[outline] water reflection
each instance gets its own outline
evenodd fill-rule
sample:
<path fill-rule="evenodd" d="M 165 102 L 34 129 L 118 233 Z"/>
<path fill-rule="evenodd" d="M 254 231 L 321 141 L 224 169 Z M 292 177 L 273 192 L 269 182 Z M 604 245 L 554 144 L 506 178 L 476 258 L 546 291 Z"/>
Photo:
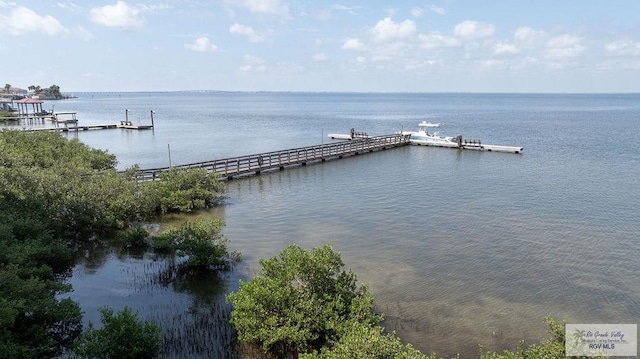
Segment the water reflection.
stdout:
<path fill-rule="evenodd" d="M 108 306 L 118 311 L 127 306 L 136 311 L 141 319 L 157 323 L 162 329 L 161 358 L 236 358 L 231 346 L 234 331 L 228 324 L 230 308 L 225 299 L 225 295 L 229 290 L 227 283 L 237 281 L 232 272 L 221 272 L 190 268 L 183 265 L 184 261 L 171 255 L 161 254 L 140 250 L 134 250 L 124 247 L 116 241 L 93 241 L 77 251 L 77 261 L 70 282 L 75 290 L 69 296 L 79 303 L 85 314 L 83 319 L 85 325 L 91 322 L 100 327 L 98 308 Z"/>
<path fill-rule="evenodd" d="M 113 252 L 112 247 L 107 241 L 94 240 L 85 242 L 76 250 L 75 259 L 76 266 L 81 266 L 85 274 L 94 274 L 98 269 L 104 265 L 109 255 Z"/>

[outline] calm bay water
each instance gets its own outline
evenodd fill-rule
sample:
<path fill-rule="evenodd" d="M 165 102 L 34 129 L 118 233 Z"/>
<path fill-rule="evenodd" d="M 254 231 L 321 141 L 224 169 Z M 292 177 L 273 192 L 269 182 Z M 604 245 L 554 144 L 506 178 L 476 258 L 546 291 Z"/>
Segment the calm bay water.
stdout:
<path fill-rule="evenodd" d="M 159 286 L 141 279 L 161 268 L 167 260 L 146 255 L 121 255 L 112 250 L 90 254 L 74 268 L 72 297 L 80 303 L 89 321 L 98 321 L 97 308 L 103 304 L 118 308 L 128 304 L 145 316 L 170 326 L 178 315 L 193 319 L 212 305 L 221 306 L 219 294 L 237 289 L 237 279 L 249 279 L 259 268 L 258 259 L 278 254 L 286 244 L 297 243 L 308 248 L 331 242 L 362 283 L 369 283 L 378 309 L 386 314 L 386 326 L 423 351 L 476 357 L 478 343 L 491 350 L 515 347 L 520 339 L 537 340 L 546 333 L 542 319 L 547 315 L 573 323 L 637 323 L 640 318 L 640 122 L 640 95 L 378 94 L 217 93 L 80 94 L 78 99 L 46 103 L 45 110 L 55 106 L 55 111 L 77 111 L 80 124 L 116 123 L 124 119 L 126 108 L 133 123 L 150 123 L 150 110 L 155 110 L 154 131 L 103 130 L 66 134 L 117 156 L 121 170 L 136 163 L 143 167 L 163 166 L 180 164 L 329 142 L 326 133 L 347 133 L 350 128 L 376 135 L 414 128 L 423 120 L 442 123 L 440 133 L 481 140 L 485 143 L 524 146 L 523 155 L 418 147 L 406 147 L 228 182 L 228 204 L 200 216 L 222 215 L 230 248 L 242 252 L 244 261 L 224 278 L 206 278 L 175 286 Z M 186 217 L 173 217 L 162 225 L 183 221 Z"/>

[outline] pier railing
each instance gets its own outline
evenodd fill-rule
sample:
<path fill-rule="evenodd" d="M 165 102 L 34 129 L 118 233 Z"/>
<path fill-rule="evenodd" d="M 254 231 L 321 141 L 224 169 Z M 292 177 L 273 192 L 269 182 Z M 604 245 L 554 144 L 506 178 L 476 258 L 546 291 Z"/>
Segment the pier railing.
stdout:
<path fill-rule="evenodd" d="M 410 135 L 392 134 L 387 135 L 355 139 L 351 141 L 343 141 L 319 145 L 310 146 L 243 156 L 159 168 L 141 169 L 136 172 L 136 177 L 139 181 L 158 180 L 161 173 L 172 168 L 200 168 L 205 169 L 210 173 L 218 173 L 222 179 L 231 179 L 238 176 L 258 174 L 262 172 L 273 170 L 281 170 L 291 166 L 303 166 L 309 163 L 334 159 L 401 146 L 409 144 Z"/>

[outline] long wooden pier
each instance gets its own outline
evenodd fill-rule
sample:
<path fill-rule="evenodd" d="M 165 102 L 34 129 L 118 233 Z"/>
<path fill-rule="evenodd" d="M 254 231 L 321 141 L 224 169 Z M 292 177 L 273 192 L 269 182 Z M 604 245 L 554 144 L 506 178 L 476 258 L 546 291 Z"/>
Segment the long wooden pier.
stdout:
<path fill-rule="evenodd" d="M 230 180 L 235 177 L 257 175 L 263 172 L 279 170 L 295 166 L 304 166 L 311 163 L 322 162 L 332 159 L 340 159 L 347 156 L 352 156 L 402 146 L 409 144 L 410 135 L 392 134 L 334 143 L 311 146 L 230 158 L 208 161 L 168 167 L 145 169 L 138 170 L 135 175 L 139 181 L 146 181 L 159 179 L 161 173 L 172 168 L 204 168 L 210 173 L 218 173 L 221 180 Z"/>

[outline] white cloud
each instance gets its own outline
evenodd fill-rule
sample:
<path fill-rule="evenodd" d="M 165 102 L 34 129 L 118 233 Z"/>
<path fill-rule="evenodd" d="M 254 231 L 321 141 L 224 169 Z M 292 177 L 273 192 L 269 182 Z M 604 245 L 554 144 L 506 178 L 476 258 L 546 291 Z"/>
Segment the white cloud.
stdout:
<path fill-rule="evenodd" d="M 446 9 L 442 7 L 439 7 L 434 5 L 430 5 L 429 8 L 430 11 L 437 14 L 442 15 L 443 15 L 446 13 Z"/>
<path fill-rule="evenodd" d="M 172 6 L 165 4 L 158 4 L 152 5 L 141 4 L 137 5 L 140 10 L 144 12 L 153 12 L 161 10 L 168 10 L 173 8 Z"/>
<path fill-rule="evenodd" d="M 519 69 L 530 68 L 538 65 L 542 62 L 538 58 L 531 56 L 524 56 L 526 57 L 519 58 L 511 63 L 511 68 L 514 69 Z"/>
<path fill-rule="evenodd" d="M 547 42 L 545 56 L 549 58 L 555 59 L 572 58 L 580 55 L 588 48 L 581 43 L 583 42 L 582 38 L 565 34 L 563 35 L 552 38 Z"/>
<path fill-rule="evenodd" d="M 328 56 L 324 53 L 318 53 L 313 56 L 313 61 L 318 62 L 324 62 L 328 60 Z"/>
<path fill-rule="evenodd" d="M 636 59 L 629 57 L 630 58 L 624 57 L 617 57 L 615 58 L 610 58 L 601 63 L 597 64 L 597 69 L 603 71 L 618 70 L 622 69 L 636 71 L 640 71 L 640 61 Z"/>
<path fill-rule="evenodd" d="M 257 57 L 249 55 L 244 55 L 243 58 L 244 61 L 253 64 L 264 64 L 266 61 L 264 59 Z"/>
<path fill-rule="evenodd" d="M 389 8 L 385 9 L 386 14 L 387 12 L 387 17 L 392 17 L 394 16 L 398 13 L 398 9 L 394 8 Z"/>
<path fill-rule="evenodd" d="M 356 9 L 359 9 L 359 7 L 348 7 L 344 5 L 339 4 L 335 4 L 331 6 L 332 11 L 333 10 L 344 11 L 349 13 L 352 14 L 356 14 Z"/>
<path fill-rule="evenodd" d="M 414 7 L 411 11 L 412 16 L 417 17 L 421 17 L 423 15 L 424 11 L 424 9 L 420 7 Z"/>
<path fill-rule="evenodd" d="M 640 56 L 640 43 L 632 41 L 626 41 L 618 40 L 620 41 L 615 41 L 604 45 L 604 48 L 607 54 L 613 56 Z"/>
<path fill-rule="evenodd" d="M 12 9 L 8 16 L 0 15 L 0 32 L 5 32 L 15 36 L 33 32 L 40 33 L 50 36 L 67 35 L 69 32 L 57 19 L 49 15 L 42 16 L 27 8 L 19 6 Z"/>
<path fill-rule="evenodd" d="M 346 50 L 365 51 L 366 49 L 365 45 L 361 43 L 359 39 L 354 38 L 352 39 L 347 39 L 344 43 L 341 48 Z"/>
<path fill-rule="evenodd" d="M 416 26 L 414 22 L 410 20 L 406 20 L 400 23 L 396 23 L 391 20 L 392 19 L 388 17 L 379 21 L 371 31 L 374 41 L 385 41 L 396 38 L 405 38 L 414 34 L 416 30 Z"/>
<path fill-rule="evenodd" d="M 480 22 L 468 20 L 456 25 L 454 29 L 454 34 L 459 37 L 463 39 L 470 40 L 482 38 L 489 37 L 493 35 L 495 31 L 495 26 L 491 24 L 482 23 Z"/>
<path fill-rule="evenodd" d="M 234 5 L 243 7 L 247 8 L 250 12 L 259 13 L 278 15 L 284 16 L 288 16 L 289 12 L 288 5 L 280 0 L 227 0 L 227 3 Z"/>
<path fill-rule="evenodd" d="M 104 26 L 121 28 L 127 30 L 139 29 L 143 27 L 143 23 L 142 19 L 138 17 L 140 10 L 139 8 L 129 6 L 125 1 L 119 1 L 114 5 L 108 5 L 101 7 L 92 8 L 89 13 L 91 20 L 96 23 Z"/>
<path fill-rule="evenodd" d="M 504 68 L 506 64 L 503 60 L 491 59 L 487 59 L 485 60 L 481 60 L 476 62 L 476 63 L 480 69 L 489 70 L 493 70 L 500 69 Z"/>
<path fill-rule="evenodd" d="M 245 65 L 241 66 L 240 69 L 243 72 L 256 72 L 261 73 L 267 70 L 266 62 L 263 58 L 256 57 L 249 55 L 244 55 L 243 58 Z"/>
<path fill-rule="evenodd" d="M 89 41 L 93 39 L 93 35 L 90 31 L 83 27 L 79 25 L 78 25 L 74 31 L 75 35 L 79 37 L 82 41 Z"/>
<path fill-rule="evenodd" d="M 83 78 L 87 79 L 92 82 L 95 81 L 99 81 L 104 80 L 106 76 L 105 75 L 101 73 L 90 72 L 86 72 L 80 75 Z"/>
<path fill-rule="evenodd" d="M 331 9 L 337 10 L 350 11 L 352 9 L 344 5 L 339 4 L 335 4 L 331 6 Z"/>
<path fill-rule="evenodd" d="M 427 49 L 433 49 L 459 46 L 460 44 L 459 40 L 453 37 L 447 36 L 437 33 L 432 33 L 430 34 L 422 34 L 418 37 L 421 42 L 421 47 Z"/>
<path fill-rule="evenodd" d="M 528 27 L 520 27 L 515 31 L 514 35 L 514 39 L 518 41 L 519 44 L 530 47 L 535 46 L 541 45 L 548 37 L 547 33 L 543 31 L 539 31 L 532 29 Z"/>
<path fill-rule="evenodd" d="M 246 64 L 248 65 L 243 65 L 240 67 L 240 71 L 250 73 L 248 72 L 257 73 L 262 73 L 266 72 L 267 68 L 265 65 L 256 65 Z"/>
<path fill-rule="evenodd" d="M 389 61 L 394 62 L 398 60 L 408 58 L 407 53 L 413 49 L 413 45 L 402 42 L 389 42 L 391 43 L 386 43 L 382 46 L 379 46 L 372 51 L 371 52 L 372 56 L 372 60 L 377 61 Z"/>
<path fill-rule="evenodd" d="M 494 48 L 494 54 L 498 55 L 503 54 L 511 54 L 518 53 L 519 49 L 515 46 L 506 42 L 499 42 L 494 45 L 493 50 Z"/>
<path fill-rule="evenodd" d="M 406 63 L 405 62 L 404 68 L 407 70 L 419 70 L 424 68 L 431 67 L 437 65 L 437 61 L 431 60 L 411 60 Z"/>
<path fill-rule="evenodd" d="M 245 35 L 248 37 L 250 41 L 255 43 L 264 41 L 265 37 L 256 33 L 254 29 L 249 26 L 244 25 L 236 23 L 229 28 L 229 32 L 232 34 L 236 34 Z"/>
<path fill-rule="evenodd" d="M 193 43 L 183 45 L 187 49 L 198 52 L 213 52 L 218 51 L 218 47 L 215 44 L 211 43 L 209 38 L 205 36 L 196 38 Z"/>
<path fill-rule="evenodd" d="M 83 9 L 79 6 L 73 3 L 65 3 L 57 2 L 56 5 L 57 7 L 65 9 L 70 10 L 73 12 L 81 12 L 82 10 Z M 2 2 L 0 0 L 0 6 Z"/>

